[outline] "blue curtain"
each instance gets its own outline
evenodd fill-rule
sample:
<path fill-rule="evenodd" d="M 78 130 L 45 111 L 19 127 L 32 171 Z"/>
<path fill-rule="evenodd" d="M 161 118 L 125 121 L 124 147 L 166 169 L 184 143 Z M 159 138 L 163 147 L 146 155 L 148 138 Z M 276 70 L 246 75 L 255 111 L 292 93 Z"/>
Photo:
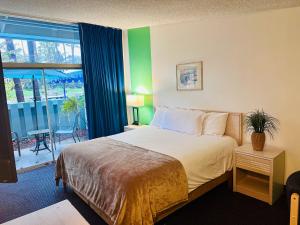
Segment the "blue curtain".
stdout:
<path fill-rule="evenodd" d="M 80 40 L 81 46 L 82 66 L 84 77 L 87 116 L 89 135 L 89 139 L 115 134 L 124 131 L 124 126 L 127 125 L 126 101 L 124 85 L 123 55 L 122 44 L 122 32 L 120 29 L 116 29 L 95 25 L 80 23 L 79 28 Z"/>

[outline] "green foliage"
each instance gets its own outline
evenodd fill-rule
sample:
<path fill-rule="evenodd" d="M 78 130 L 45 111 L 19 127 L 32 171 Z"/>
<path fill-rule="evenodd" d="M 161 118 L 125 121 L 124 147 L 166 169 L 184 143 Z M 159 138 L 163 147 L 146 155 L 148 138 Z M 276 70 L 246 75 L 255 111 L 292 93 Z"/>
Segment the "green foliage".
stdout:
<path fill-rule="evenodd" d="M 14 82 L 10 79 L 6 79 L 5 82 L 5 87 L 7 99 L 8 101 L 12 101 L 15 100 L 16 97 L 14 89 Z"/>
<path fill-rule="evenodd" d="M 261 111 L 257 109 L 258 110 L 248 113 L 248 114 L 245 119 L 246 129 L 249 133 L 255 132 L 258 133 L 262 133 L 267 132 L 270 136 L 272 139 L 274 135 L 274 132 L 278 131 L 279 127 L 279 120 L 266 113 L 262 110 Z"/>
<path fill-rule="evenodd" d="M 64 101 L 64 102 L 62 106 L 62 111 L 66 113 L 74 113 L 72 112 L 76 113 L 79 112 L 80 109 L 83 108 L 84 104 L 84 99 L 82 98 L 71 97 Z"/>
<path fill-rule="evenodd" d="M 78 97 L 79 106 L 80 108 L 84 108 L 85 106 L 85 100 L 84 96 L 79 96 L 81 97 Z"/>

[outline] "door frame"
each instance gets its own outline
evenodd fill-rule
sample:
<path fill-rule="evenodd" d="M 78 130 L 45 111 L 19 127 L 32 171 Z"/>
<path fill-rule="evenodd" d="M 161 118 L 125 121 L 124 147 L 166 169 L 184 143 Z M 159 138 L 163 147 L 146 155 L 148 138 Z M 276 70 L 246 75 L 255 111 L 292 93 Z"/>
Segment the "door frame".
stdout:
<path fill-rule="evenodd" d="M 1 114 L 0 119 L 0 145 L 1 143 L 0 152 L 0 182 L 7 183 L 13 182 L 17 182 L 17 175 L 15 162 L 13 145 L 10 125 L 9 121 L 9 117 L 7 105 L 7 101 L 4 80 L 4 76 L 2 62 L 0 53 L 0 110 Z"/>

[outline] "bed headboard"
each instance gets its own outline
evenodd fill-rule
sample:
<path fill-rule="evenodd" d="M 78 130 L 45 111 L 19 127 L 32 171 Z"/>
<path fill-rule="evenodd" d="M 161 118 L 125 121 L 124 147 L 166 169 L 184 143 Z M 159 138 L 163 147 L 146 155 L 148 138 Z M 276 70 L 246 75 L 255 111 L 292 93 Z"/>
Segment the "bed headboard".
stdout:
<path fill-rule="evenodd" d="M 238 146 L 242 145 L 242 136 L 243 132 L 242 127 L 243 122 L 242 117 L 242 113 L 233 112 L 225 112 L 227 113 L 228 113 L 228 117 L 225 131 L 225 135 L 229 136 L 233 138 L 237 141 Z M 208 112 L 224 112 L 226 111 L 219 111 L 207 110 L 203 110 L 201 111 Z"/>
<path fill-rule="evenodd" d="M 227 113 L 229 114 L 228 117 L 226 126 L 225 135 L 229 136 L 233 138 L 237 141 L 238 146 L 242 145 L 242 139 L 243 133 L 242 126 L 243 122 L 242 113 L 235 112 L 225 112 Z M 222 111 L 208 110 L 194 109 L 195 110 L 200 110 L 206 112 L 224 112 L 226 111 Z M 193 110 L 193 107 L 192 109 Z"/>
<path fill-rule="evenodd" d="M 242 145 L 242 138 L 243 134 L 242 125 L 243 124 L 242 113 L 235 113 L 229 112 L 229 117 L 228 115 L 227 123 L 226 127 L 225 134 L 226 135 L 230 136 L 236 140 L 239 146 Z"/>

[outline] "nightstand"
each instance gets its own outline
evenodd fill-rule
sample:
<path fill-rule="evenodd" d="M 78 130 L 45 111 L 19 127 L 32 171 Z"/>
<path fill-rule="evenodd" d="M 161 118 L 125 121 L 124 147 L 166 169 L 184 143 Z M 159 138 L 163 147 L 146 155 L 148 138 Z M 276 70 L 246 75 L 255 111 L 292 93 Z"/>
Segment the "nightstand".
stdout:
<path fill-rule="evenodd" d="M 126 125 L 128 126 L 124 126 L 124 131 L 128 131 L 136 129 L 147 126 L 145 125 Z"/>
<path fill-rule="evenodd" d="M 246 144 L 235 149 L 234 159 L 233 180 L 233 187 L 234 191 L 250 196 L 268 203 L 271 205 L 279 198 L 282 193 L 283 189 L 284 180 L 285 162 L 285 154 L 283 150 L 278 149 L 274 147 L 270 147 L 266 146 L 263 151 L 254 151 L 251 144 Z"/>

